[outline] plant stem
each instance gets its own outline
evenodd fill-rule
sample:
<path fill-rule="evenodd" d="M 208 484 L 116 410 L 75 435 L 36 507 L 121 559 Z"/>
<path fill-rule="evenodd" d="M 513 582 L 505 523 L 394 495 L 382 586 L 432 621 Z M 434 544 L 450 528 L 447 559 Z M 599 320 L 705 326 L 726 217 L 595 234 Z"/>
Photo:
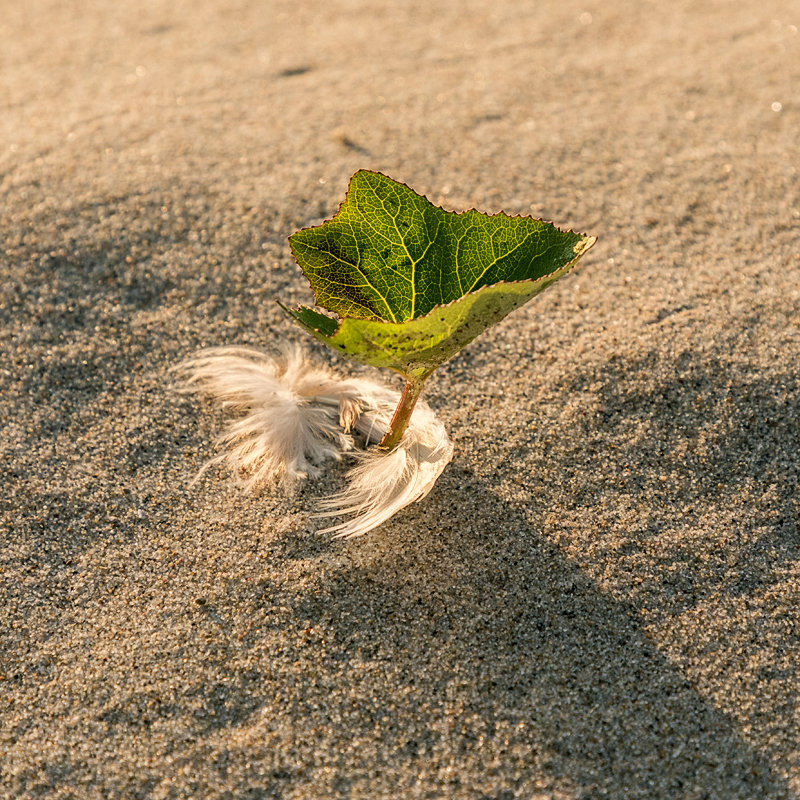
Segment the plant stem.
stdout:
<path fill-rule="evenodd" d="M 395 411 L 388 429 L 380 443 L 380 447 L 388 451 L 393 450 L 400 442 L 409 422 L 416 403 L 421 391 L 425 378 L 417 379 L 409 378 L 405 385 L 398 405 Z"/>

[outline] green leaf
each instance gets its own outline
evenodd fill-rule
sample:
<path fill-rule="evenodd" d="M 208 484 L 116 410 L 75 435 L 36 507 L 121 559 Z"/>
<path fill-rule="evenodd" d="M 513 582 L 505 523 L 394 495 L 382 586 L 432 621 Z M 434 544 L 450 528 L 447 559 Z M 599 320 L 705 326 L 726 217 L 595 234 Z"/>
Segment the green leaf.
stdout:
<path fill-rule="evenodd" d="M 504 214 L 488 215 L 472 210 L 462 213 L 446 212 L 406 186 L 378 173 L 362 170 L 353 176 L 345 199 L 335 217 L 321 225 L 299 231 L 289 238 L 293 253 L 315 291 L 316 305 L 338 314 L 339 321 L 306 307 L 285 311 L 321 341 L 360 362 L 393 369 L 408 377 L 423 378 L 480 334 L 565 274 L 596 240 L 529 217 L 510 217 Z"/>

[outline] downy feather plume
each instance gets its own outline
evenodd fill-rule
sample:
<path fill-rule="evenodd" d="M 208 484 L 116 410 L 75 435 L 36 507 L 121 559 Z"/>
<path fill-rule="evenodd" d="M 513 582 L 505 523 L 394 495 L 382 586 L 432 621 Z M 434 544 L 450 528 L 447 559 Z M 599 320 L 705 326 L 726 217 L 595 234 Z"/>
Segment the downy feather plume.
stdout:
<path fill-rule="evenodd" d="M 418 401 L 410 423 L 399 445 L 388 453 L 375 448 L 354 453 L 357 463 L 348 473 L 346 489 L 319 503 L 323 511 L 316 516 L 327 517 L 354 514 L 352 519 L 324 529 L 320 533 L 333 533 L 343 538 L 363 535 L 383 523 L 405 506 L 422 499 L 429 493 L 442 471 L 452 458 L 453 447 L 442 424 L 425 402 Z M 388 427 L 395 405 L 373 413 L 374 423 L 383 431 Z M 371 416 L 368 412 L 362 415 L 361 422 Z"/>
<path fill-rule="evenodd" d="M 197 477 L 214 465 L 222 462 L 250 488 L 282 482 L 289 487 L 308 476 L 316 475 L 324 462 L 352 452 L 358 462 L 348 474 L 348 488 L 322 502 L 322 516 L 357 515 L 351 519 L 323 530 L 342 536 L 357 536 L 374 529 L 403 507 L 426 496 L 452 456 L 453 448 L 442 425 L 424 402 L 420 401 L 400 444 L 389 453 L 369 446 L 380 441 L 389 425 L 401 394 L 367 379 L 342 379 L 328 371 L 310 364 L 299 348 L 287 349 L 277 358 L 249 348 L 227 347 L 204 350 L 178 366 L 186 391 L 198 391 L 216 400 L 222 408 L 236 415 L 216 440 L 222 452 L 208 462 Z"/>

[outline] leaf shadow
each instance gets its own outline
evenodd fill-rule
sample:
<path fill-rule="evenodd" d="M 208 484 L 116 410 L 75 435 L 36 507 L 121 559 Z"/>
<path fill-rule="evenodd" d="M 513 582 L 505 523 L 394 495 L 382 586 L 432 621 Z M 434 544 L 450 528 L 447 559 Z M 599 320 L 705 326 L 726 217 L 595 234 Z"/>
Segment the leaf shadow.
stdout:
<path fill-rule="evenodd" d="M 716 796 L 729 798 L 784 797 L 788 792 L 764 756 L 744 740 L 731 720 L 699 695 L 684 675 L 650 641 L 638 622 L 636 610 L 612 598 L 530 525 L 524 513 L 479 486 L 465 482 L 457 467 L 444 475 L 430 499 L 425 518 L 442 522 L 402 543 L 377 535 L 365 552 L 327 572 L 313 590 L 295 598 L 293 617 L 306 620 L 329 645 L 318 669 L 334 671 L 364 694 L 365 706 L 349 718 L 348 738 L 377 738 L 386 773 L 432 772 L 455 793 L 483 777 L 487 797 L 526 797 L 544 781 L 551 788 L 571 789 L 577 797 L 647 798 Z M 330 717 L 337 717 L 337 695 L 316 698 Z M 393 725 L 375 728 L 381 705 L 391 710 Z M 474 497 L 468 504 L 458 501 L 467 491 Z M 450 774 L 444 760 L 452 759 Z"/>
<path fill-rule="evenodd" d="M 722 346 L 707 355 L 688 350 L 666 359 L 651 352 L 632 362 L 609 361 L 598 368 L 579 368 L 564 378 L 556 405 L 591 386 L 584 405 L 567 419 L 554 447 L 537 436 L 522 434 L 509 443 L 488 483 L 497 486 L 510 479 L 529 493 L 531 514 L 563 506 L 565 519 L 591 514 L 601 529 L 597 547 L 625 554 L 635 547 L 646 554 L 658 572 L 680 586 L 650 581 L 635 593 L 666 616 L 679 615 L 714 593 L 732 597 L 767 588 L 781 579 L 781 568 L 800 558 L 800 400 L 800 375 L 793 367 L 772 369 L 768 375 L 743 363 L 734 367 Z M 556 463 L 563 479 L 558 485 L 531 476 L 551 474 Z M 642 380 L 631 380 L 631 375 L 648 376 Z"/>

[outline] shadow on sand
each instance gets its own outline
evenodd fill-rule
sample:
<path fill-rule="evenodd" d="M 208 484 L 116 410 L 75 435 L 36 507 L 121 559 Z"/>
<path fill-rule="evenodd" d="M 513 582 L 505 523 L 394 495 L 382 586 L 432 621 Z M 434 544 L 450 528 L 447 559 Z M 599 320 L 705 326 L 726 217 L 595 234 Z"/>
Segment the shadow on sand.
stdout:
<path fill-rule="evenodd" d="M 379 544 L 380 571 L 354 564 L 327 571 L 314 592 L 298 598 L 293 615 L 307 623 L 328 645 L 317 667 L 364 696 L 362 708 L 333 708 L 337 695 L 319 694 L 306 713 L 328 719 L 347 717 L 347 737 L 375 740 L 387 773 L 438 774 L 429 787 L 485 798 L 527 797 L 537 787 L 560 788 L 575 797 L 652 798 L 779 798 L 788 794 L 765 758 L 746 743 L 727 717 L 701 698 L 680 671 L 650 642 L 638 623 L 636 610 L 613 600 L 531 528 L 524 514 L 487 491 L 465 511 L 458 501 L 461 492 L 480 492 L 479 487 L 460 485 L 457 468 L 444 475 L 429 502 L 425 517 L 447 522 L 401 547 Z M 483 774 L 484 793 L 469 794 L 469 785 Z"/>

